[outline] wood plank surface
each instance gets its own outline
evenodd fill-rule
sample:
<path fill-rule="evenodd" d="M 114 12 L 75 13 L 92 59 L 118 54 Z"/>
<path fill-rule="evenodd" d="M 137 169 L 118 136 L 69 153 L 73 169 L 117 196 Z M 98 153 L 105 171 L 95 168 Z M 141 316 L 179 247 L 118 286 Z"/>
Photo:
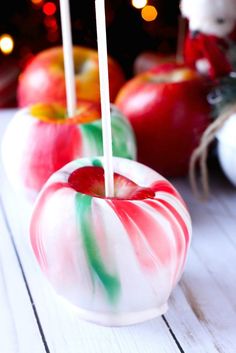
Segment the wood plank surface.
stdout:
<path fill-rule="evenodd" d="M 170 309 L 167 317 L 172 325 L 175 325 L 175 332 L 183 348 L 187 352 L 210 352 L 231 353 L 236 352 L 236 339 L 234 335 L 236 324 L 236 314 L 235 310 L 236 300 L 236 249 L 230 238 L 236 237 L 236 219 L 233 215 L 231 208 L 236 208 L 236 191 L 222 176 L 217 179 L 215 178 L 211 179 L 212 191 L 212 195 L 207 201 L 203 202 L 196 199 L 191 192 L 187 179 L 183 180 L 174 181 L 175 187 L 180 191 L 188 205 L 192 217 L 193 227 L 193 237 L 187 265 L 185 272 L 179 285 L 187 302 L 191 308 L 193 314 L 198 322 L 197 326 L 193 325 L 195 319 L 191 318 L 186 324 L 185 310 L 180 310 L 184 307 L 184 303 L 175 303 L 175 306 L 180 305 L 179 316 L 182 319 L 179 326 L 176 321 L 172 321 L 174 311 Z M 230 194 L 224 189 L 226 184 L 230 190 Z M 222 205 L 229 204 L 230 211 Z M 230 226 L 226 225 L 230 218 Z M 227 228 L 228 234 L 223 230 Z M 182 329 L 186 326 L 186 332 Z M 199 331 L 199 324 L 202 329 Z M 190 346 L 186 343 L 190 342 Z"/>
<path fill-rule="evenodd" d="M 32 347 L 34 347 L 34 353 L 41 353 L 45 352 L 42 336 L 37 323 L 35 314 L 22 272 L 11 239 L 11 237 L 6 226 L 5 220 L 1 211 L 1 200 L 0 203 L 0 284 L 0 353 L 32 353 Z"/>

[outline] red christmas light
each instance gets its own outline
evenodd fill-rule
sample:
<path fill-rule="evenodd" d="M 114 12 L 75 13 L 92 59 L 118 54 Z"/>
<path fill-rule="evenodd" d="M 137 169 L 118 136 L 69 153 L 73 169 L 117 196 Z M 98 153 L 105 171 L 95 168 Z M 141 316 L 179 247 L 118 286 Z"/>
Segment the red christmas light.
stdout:
<path fill-rule="evenodd" d="M 51 31 L 56 31 L 58 28 L 57 22 L 55 17 L 48 16 L 44 19 L 44 23 L 47 28 Z"/>
<path fill-rule="evenodd" d="M 52 2 L 46 2 L 43 6 L 43 11 L 46 16 L 50 16 L 54 15 L 57 9 L 56 5 Z"/>

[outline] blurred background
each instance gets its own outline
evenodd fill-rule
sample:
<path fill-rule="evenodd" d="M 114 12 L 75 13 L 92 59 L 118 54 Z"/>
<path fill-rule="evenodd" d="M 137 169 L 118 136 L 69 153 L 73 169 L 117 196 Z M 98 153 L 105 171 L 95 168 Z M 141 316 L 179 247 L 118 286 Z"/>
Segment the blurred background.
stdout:
<path fill-rule="evenodd" d="M 0 12 L 0 107 L 16 106 L 15 91 L 19 73 L 32 58 L 39 52 L 44 49 L 62 44 L 60 23 L 59 0 L 7 0 Z M 169 55 L 176 53 L 178 27 L 179 7 L 179 0 L 106 0 L 106 6 L 108 53 L 119 62 L 125 73 L 128 80 L 133 74 L 134 62 L 138 55 L 145 51 L 157 52 Z M 95 14 L 94 0 L 79 1 L 71 0 L 72 31 L 74 44 L 97 48 L 96 37 Z"/>

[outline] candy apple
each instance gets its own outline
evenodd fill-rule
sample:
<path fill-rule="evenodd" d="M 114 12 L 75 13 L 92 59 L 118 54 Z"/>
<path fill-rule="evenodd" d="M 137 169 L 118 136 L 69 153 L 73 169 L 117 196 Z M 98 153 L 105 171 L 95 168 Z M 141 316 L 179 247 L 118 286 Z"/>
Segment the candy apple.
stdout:
<path fill-rule="evenodd" d="M 102 158 L 82 159 L 69 163 L 50 177 L 37 199 L 31 219 L 30 232 L 31 244 L 39 265 L 57 293 L 76 308 L 81 318 L 105 325 L 125 325 L 144 321 L 163 314 L 168 308 L 167 302 L 172 290 L 182 275 L 191 236 L 191 222 L 189 214 L 181 197 L 171 184 L 155 171 L 139 163 L 121 158 L 114 158 L 114 168 L 115 194 L 113 198 L 105 198 L 103 162 Z"/>
<path fill-rule="evenodd" d="M 154 69 L 142 74 L 138 75 L 126 83 L 119 92 L 116 100 L 116 104 L 129 120 L 133 127 L 136 135 L 139 161 L 155 169 L 162 174 L 166 176 L 176 176 L 186 174 L 190 157 L 193 150 L 198 144 L 201 136 L 208 124 L 210 119 L 210 108 L 206 98 L 207 88 L 205 79 L 192 69 L 179 64 L 163 64 L 158 66 Z"/>
<path fill-rule="evenodd" d="M 40 102 L 56 102 L 65 103 L 66 99 L 66 93 L 64 72 L 63 53 L 62 47 L 54 47 L 40 52 L 26 67 L 21 74 L 18 87 L 18 104 L 21 107 Z M 76 87 L 77 95 L 78 99 L 92 100 L 93 101 L 100 102 L 99 79 L 98 54 L 96 50 L 78 46 L 74 46 L 74 56 Z M 113 101 L 118 91 L 125 82 L 123 71 L 116 61 L 111 58 L 108 60 L 110 84 L 110 100 Z"/>
<path fill-rule="evenodd" d="M 81 101 L 76 114 L 73 118 L 66 118 L 65 108 L 57 104 L 42 103 L 34 105 L 21 109 L 13 118 L 8 127 L 3 138 L 2 147 L 3 162 L 9 179 L 17 190 L 21 190 L 32 199 L 33 199 L 51 174 L 67 163 L 77 158 L 82 157 L 98 155 L 103 155 L 102 140 L 102 129 L 100 109 L 100 105 L 93 102 Z M 128 122 L 114 106 L 111 113 L 111 119 L 113 139 L 113 155 L 129 158 L 135 158 L 136 152 L 135 142 L 133 132 Z"/>

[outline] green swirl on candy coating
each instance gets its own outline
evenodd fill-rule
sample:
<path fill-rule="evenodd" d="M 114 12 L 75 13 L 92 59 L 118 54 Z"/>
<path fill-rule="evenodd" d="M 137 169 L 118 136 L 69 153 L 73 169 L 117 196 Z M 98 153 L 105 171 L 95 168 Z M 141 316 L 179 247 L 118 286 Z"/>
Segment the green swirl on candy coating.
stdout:
<path fill-rule="evenodd" d="M 136 158 L 135 139 L 134 134 L 127 121 L 123 118 L 117 115 L 113 116 L 112 116 L 111 120 L 112 132 L 113 148 L 113 152 L 114 156 L 124 157 L 125 158 L 130 159 L 134 159 Z"/>
<path fill-rule="evenodd" d="M 92 160 L 92 165 L 96 167 L 103 167 L 103 165 L 100 159 L 95 158 L 93 159 Z"/>
<path fill-rule="evenodd" d="M 84 138 L 84 143 L 86 144 L 88 143 L 89 148 L 91 156 L 92 155 L 103 155 L 102 138 L 102 131 L 101 122 L 100 120 L 96 120 L 96 121 L 88 123 L 89 124 L 81 124 L 81 128 L 82 134 Z"/>
<path fill-rule="evenodd" d="M 96 237 L 94 233 L 92 228 L 91 211 L 92 197 L 81 193 L 76 193 L 75 200 L 77 223 L 82 235 L 84 247 L 88 262 L 93 274 L 95 274 L 100 280 L 103 285 L 108 297 L 112 303 L 115 303 L 117 299 L 120 292 L 120 282 L 118 277 L 114 275 L 109 273 L 104 264 L 102 260 L 100 252 L 96 241 Z"/>
<path fill-rule="evenodd" d="M 113 155 L 129 159 L 135 159 L 136 157 L 135 137 L 133 132 L 127 121 L 125 121 L 123 117 L 119 116 L 116 111 L 116 113 L 111 115 L 112 137 L 112 143 Z M 81 124 L 81 128 L 82 134 L 84 138 L 85 143 L 88 143 L 88 147 L 91 155 L 103 155 L 102 134 L 102 124 L 101 120 L 96 120 L 87 124 Z"/>

